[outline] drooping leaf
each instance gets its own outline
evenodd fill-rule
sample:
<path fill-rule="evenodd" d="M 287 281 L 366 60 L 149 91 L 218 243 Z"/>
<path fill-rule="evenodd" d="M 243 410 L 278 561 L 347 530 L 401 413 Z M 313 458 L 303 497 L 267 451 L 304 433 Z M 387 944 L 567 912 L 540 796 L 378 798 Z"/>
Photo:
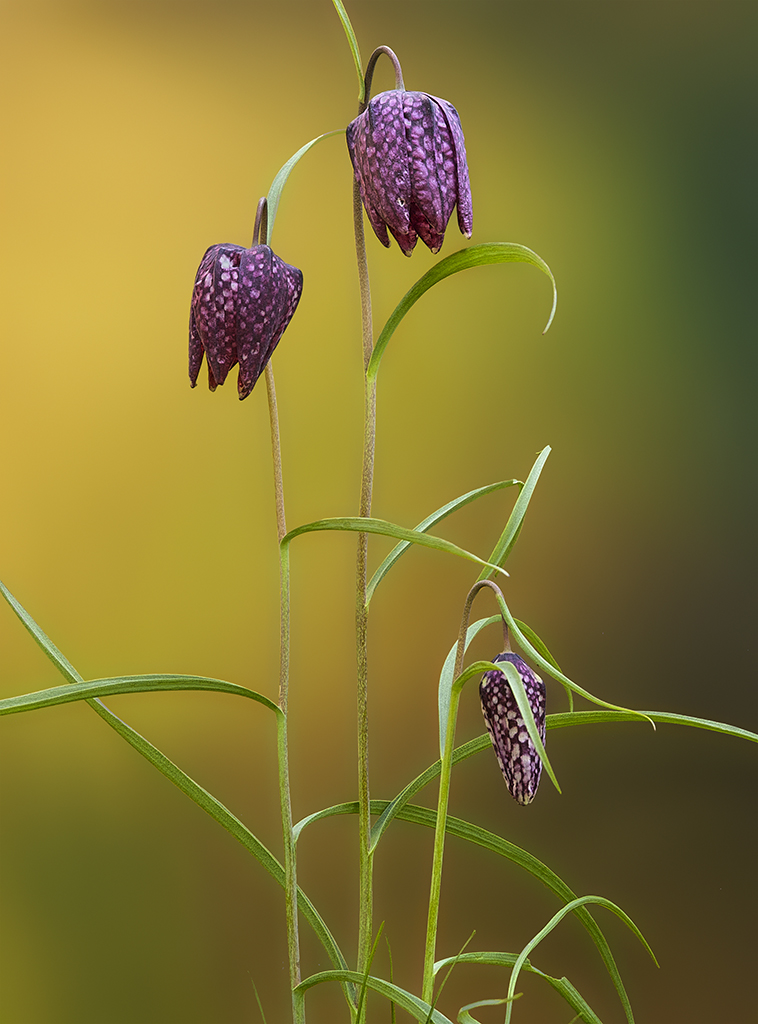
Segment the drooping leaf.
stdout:
<path fill-rule="evenodd" d="M 0 700 L 0 716 L 105 696 L 134 693 L 178 691 L 207 691 L 227 693 L 248 698 L 262 704 L 277 714 L 281 714 L 279 707 L 267 697 L 243 686 L 212 678 L 187 675 L 160 675 L 118 676 L 117 677 L 77 682 Z"/>
<path fill-rule="evenodd" d="M 499 482 L 475 489 L 453 500 L 434 512 L 415 527 L 415 531 L 423 533 L 454 512 L 477 499 L 495 491 L 512 486 L 520 486 L 521 482 L 514 479 Z M 394 547 L 377 569 L 368 584 L 366 602 L 368 606 L 378 585 L 397 561 L 410 547 L 410 542 L 404 541 Z"/>
<path fill-rule="evenodd" d="M 539 454 L 521 490 L 501 536 L 498 541 L 489 559 L 492 564 L 503 566 L 514 546 L 519 534 L 532 496 L 542 470 L 551 451 L 550 446 L 546 446 Z M 477 579 L 482 580 L 489 579 L 493 575 L 491 570 L 484 569 Z"/>
<path fill-rule="evenodd" d="M 519 973 L 530 952 L 546 937 L 566 915 L 589 904 L 595 904 L 603 906 L 609 909 L 620 918 L 635 935 L 646 949 L 658 967 L 657 961 L 649 945 L 640 931 L 628 915 L 614 903 L 602 897 L 592 896 L 585 896 L 572 901 L 556 913 L 546 925 L 526 945 L 517 958 L 512 970 L 508 990 L 508 996 L 512 998 L 514 993 Z M 509 1002 L 506 1012 L 505 1024 L 510 1024 L 511 1014 L 511 1007 Z"/>
<path fill-rule="evenodd" d="M 600 1019 L 575 988 L 565 977 L 555 978 L 548 975 L 533 966 L 527 958 L 522 964 L 522 970 L 533 973 L 546 981 L 562 996 L 584 1024 L 602 1024 Z M 509 966 L 513 966 L 519 958 L 517 954 L 498 952 L 473 952 L 464 954 L 458 958 L 459 962 L 464 963 Z M 434 969 L 435 973 L 455 960 L 454 956 L 435 962 Z"/>
<path fill-rule="evenodd" d="M 410 530 L 381 519 L 357 517 L 335 517 L 308 523 L 289 531 L 281 541 L 282 548 L 287 547 L 295 537 L 311 532 L 322 531 L 342 531 L 377 534 L 394 538 L 458 556 L 479 564 L 490 566 L 484 560 L 473 554 L 444 539 L 414 530 Z M 490 567 L 507 576 L 505 570 L 495 566 Z"/>
<path fill-rule="evenodd" d="M 562 900 L 567 903 L 577 899 L 576 895 L 556 873 L 527 851 L 474 824 L 449 815 L 446 822 L 446 832 L 496 853 L 530 873 Z M 629 1023 L 633 1024 L 634 1020 L 628 998 L 616 964 L 605 936 L 589 912 L 582 906 L 576 909 L 577 916 L 592 938 L 617 991 Z M 436 824 L 437 811 L 407 803 L 395 807 L 394 817 L 434 829 Z M 340 804 L 322 810 L 302 820 L 295 828 L 298 835 L 307 824 L 335 815 L 357 814 L 359 807 L 357 800 Z M 484 736 L 461 747 L 462 758 L 490 745 L 489 736 Z M 382 815 L 390 805 L 389 801 L 371 800 L 370 805 L 372 815 Z M 439 775 L 439 762 L 434 767 Z"/>
<path fill-rule="evenodd" d="M 452 1024 L 449 1018 L 418 997 L 397 985 L 369 975 L 366 979 L 366 986 L 401 1007 L 415 1019 L 423 1024 Z M 356 985 L 362 984 L 365 976 L 356 971 L 344 970 L 330 970 L 315 974 L 304 980 L 294 990 L 295 997 L 299 1005 L 303 1004 L 306 991 L 315 985 L 330 981 L 350 982 Z"/>
<path fill-rule="evenodd" d="M 517 243 L 497 242 L 476 245 L 465 248 L 442 259 L 416 282 L 401 300 L 389 318 L 377 340 L 367 370 L 367 378 L 376 377 L 383 354 L 392 335 L 408 311 L 429 288 L 455 273 L 478 266 L 510 262 L 525 262 L 538 268 L 549 277 L 553 285 L 553 304 L 545 332 L 549 327 L 554 316 L 557 300 L 557 291 L 553 275 L 547 264 L 533 251 Z"/>
<path fill-rule="evenodd" d="M 521 997 L 522 993 L 518 993 L 509 999 L 505 998 L 499 999 L 489 999 L 481 1000 L 467 1004 L 460 1008 L 457 1018 L 459 1024 L 481 1024 L 471 1014 L 469 1011 L 478 1007 L 500 1005 L 508 1002 L 512 1002 Z"/>

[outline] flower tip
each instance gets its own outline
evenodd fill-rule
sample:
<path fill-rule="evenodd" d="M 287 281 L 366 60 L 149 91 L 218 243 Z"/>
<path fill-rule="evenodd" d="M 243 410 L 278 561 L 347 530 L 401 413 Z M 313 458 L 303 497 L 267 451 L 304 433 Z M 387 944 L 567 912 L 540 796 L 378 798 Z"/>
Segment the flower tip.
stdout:
<path fill-rule="evenodd" d="M 442 245 L 441 245 L 434 247 L 430 247 L 430 249 L 431 253 L 435 255 L 439 253 L 442 247 Z"/>

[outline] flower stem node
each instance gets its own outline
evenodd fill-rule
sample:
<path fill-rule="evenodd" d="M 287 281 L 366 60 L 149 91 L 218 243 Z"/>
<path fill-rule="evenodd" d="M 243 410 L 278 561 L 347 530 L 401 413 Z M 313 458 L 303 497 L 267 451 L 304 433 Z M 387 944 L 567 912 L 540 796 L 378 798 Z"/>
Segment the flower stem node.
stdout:
<path fill-rule="evenodd" d="M 396 89 L 378 94 L 348 127 L 346 133 L 348 147 L 365 209 L 375 233 L 384 246 L 390 247 L 387 227 L 406 256 L 410 256 L 419 237 L 435 253 L 440 250 L 448 222 L 456 203 L 459 229 L 469 239 L 472 232 L 472 203 L 464 139 L 457 110 L 447 101 L 424 93 Z"/>
<path fill-rule="evenodd" d="M 529 804 L 536 794 L 542 770 L 542 762 L 529 736 L 515 697 L 504 673 L 496 670 L 484 674 L 480 683 L 480 700 L 485 721 L 507 788 L 516 801 L 523 805 Z M 545 735 L 546 693 L 544 683 L 518 655 L 509 652 L 500 654 L 493 659 L 494 663 L 507 661 L 513 664 L 521 678 L 540 738 L 544 745 Z"/>
<path fill-rule="evenodd" d="M 250 394 L 294 313 L 301 295 L 303 278 L 300 270 L 285 263 L 266 244 L 258 244 L 248 249 L 234 244 L 216 244 L 206 251 L 196 275 L 191 304 L 189 335 L 189 374 L 191 386 L 195 388 L 204 354 L 207 360 L 209 389 L 213 391 L 224 382 L 230 370 L 239 362 L 238 390 L 241 401 Z"/>

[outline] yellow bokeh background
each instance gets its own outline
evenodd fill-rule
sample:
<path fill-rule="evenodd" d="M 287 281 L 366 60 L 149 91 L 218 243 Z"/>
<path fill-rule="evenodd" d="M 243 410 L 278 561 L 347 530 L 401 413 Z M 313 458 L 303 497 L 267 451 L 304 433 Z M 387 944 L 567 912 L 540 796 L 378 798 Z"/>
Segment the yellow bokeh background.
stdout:
<path fill-rule="evenodd" d="M 406 85 L 453 101 L 465 127 L 474 203 L 474 241 L 517 240 L 542 254 L 559 280 L 558 318 L 545 337 L 550 285 L 533 267 L 482 267 L 447 280 L 418 303 L 391 341 L 380 376 L 375 514 L 409 527 L 455 496 L 490 481 L 526 475 L 538 449 L 554 447 L 509 568 L 511 609 L 540 633 L 573 679 L 612 702 L 756 725 L 754 512 L 755 6 L 730 0 L 614 0 L 347 0 L 365 60 L 376 44 L 392 45 L 403 63 Z M 249 243 L 256 203 L 283 162 L 309 138 L 346 125 L 356 112 L 356 77 L 340 25 L 328 0 L 5 0 L 0 6 L 2 268 L 0 577 L 85 677 L 179 671 L 228 679 L 275 695 L 278 670 L 278 571 L 265 388 L 239 404 L 233 378 L 215 393 L 187 387 L 186 352 L 190 287 L 203 250 L 215 242 Z M 81 703 L 0 722 L 0 1021 L 4 1024 L 230 1024 L 259 1020 L 252 979 L 271 1024 L 287 1020 L 286 958 L 281 891 L 241 847 L 142 760 Z M 493 757 L 481 754 L 456 769 L 450 812 L 490 828 L 545 860 L 579 894 L 599 893 L 621 904 L 645 933 L 662 964 L 659 972 L 617 920 L 599 910 L 639 1019 L 656 1024 L 749 1021 L 755 1012 L 755 759 L 748 743 L 700 731 L 620 725 L 551 733 L 548 744 L 564 795 L 547 781 L 527 811 L 510 801 Z M 279 208 L 273 248 L 305 273 L 303 300 L 275 355 L 289 526 L 358 509 L 362 402 L 359 310 L 351 224 L 351 163 L 338 137 L 318 145 L 293 172 Z M 292 760 L 294 817 L 355 797 L 353 537 L 321 533 L 293 544 Z M 437 757 L 436 681 L 476 570 L 433 551 L 408 553 L 376 594 L 371 615 L 372 796 L 389 798 Z M 269 847 L 280 853 L 273 725 L 264 709 L 220 695 L 167 693 L 114 698 L 107 703 L 240 816 Z M 518 951 L 559 907 L 553 896 L 506 861 L 450 840 L 445 865 L 439 955 L 454 954 L 476 928 L 471 948 Z M 376 925 L 384 919 L 398 983 L 419 991 L 432 835 L 400 822 L 385 837 L 376 864 Z M 348 955 L 355 954 L 357 821 L 345 816 L 314 825 L 300 840 L 300 879 Z M 568 976 L 606 1021 L 623 1015 L 585 930 L 567 919 L 531 958 L 545 972 Z M 0 607 L 1 695 L 9 696 L 61 682 L 7 607 Z M 410 261 L 368 237 L 376 325 L 435 260 L 420 244 Z M 513 498 L 501 491 L 446 520 L 438 533 L 486 557 L 502 528 Z M 462 1003 L 505 994 L 507 975 L 495 968 L 458 966 L 439 1004 L 452 1020 Z M 571 1016 L 556 994 L 523 976 L 514 1020 L 537 1024 Z M 326 1024 L 347 1018 L 339 992 L 321 986 L 309 996 L 309 1019 Z M 464 696 L 458 739 L 483 731 L 474 688 Z M 303 924 L 304 971 L 330 966 Z M 490 658 L 500 647 L 493 630 L 472 651 Z M 441 255 L 464 245 L 453 220 Z M 389 63 L 380 63 L 374 89 L 392 87 Z M 565 707 L 561 689 L 548 684 L 549 711 Z M 387 950 L 379 948 L 375 973 L 388 974 Z M 377 538 L 371 547 L 375 565 L 390 545 Z M 389 1020 L 388 1005 L 376 1001 L 373 1020 Z"/>

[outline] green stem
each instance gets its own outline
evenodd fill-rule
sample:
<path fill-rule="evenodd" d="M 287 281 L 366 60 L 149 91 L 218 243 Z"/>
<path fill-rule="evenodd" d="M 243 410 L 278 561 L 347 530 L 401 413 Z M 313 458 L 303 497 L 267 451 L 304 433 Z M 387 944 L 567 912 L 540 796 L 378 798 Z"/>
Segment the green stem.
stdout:
<path fill-rule="evenodd" d="M 294 990 L 301 980 L 300 967 L 297 895 L 296 845 L 294 840 L 290 785 L 287 730 L 290 648 L 290 593 L 289 546 L 280 547 L 280 663 L 279 704 L 282 714 L 278 719 L 277 746 L 280 802 L 284 850 L 285 894 L 290 985 L 293 995 L 293 1021 L 297 1024 L 304 1024 L 304 1003 L 295 999 Z M 269 410 L 274 471 L 275 499 L 278 538 L 280 543 L 286 532 L 280 434 L 273 370 L 269 362 L 265 371 Z"/>
<path fill-rule="evenodd" d="M 470 676 L 461 674 L 466 646 L 466 638 L 472 604 L 477 593 L 486 586 L 500 594 L 499 588 L 490 581 L 479 581 L 471 588 L 466 600 L 460 626 L 453 677 L 456 681 L 451 688 L 445 739 L 445 747 L 442 758 L 437 811 L 425 952 L 422 992 L 422 998 L 431 1005 L 433 997 L 435 950 L 441 892 L 441 879 L 453 759 L 455 731 L 461 688 Z"/>
<path fill-rule="evenodd" d="M 368 632 L 367 571 L 368 535 L 361 533 L 358 539 L 356 570 L 356 625 L 359 836 L 360 871 L 359 886 L 359 928 L 357 970 L 364 973 L 369 959 L 372 931 L 372 875 L 373 857 L 370 851 L 370 830 L 371 826 L 369 776 L 368 724 L 368 667 L 367 648 Z M 364 234 L 362 204 L 357 181 L 354 185 L 354 228 L 361 301 L 364 368 L 368 366 L 373 348 L 373 335 L 370 288 Z M 366 376 L 364 388 L 364 443 L 359 515 L 364 518 L 371 515 L 375 446 L 376 412 L 376 378 Z"/>

